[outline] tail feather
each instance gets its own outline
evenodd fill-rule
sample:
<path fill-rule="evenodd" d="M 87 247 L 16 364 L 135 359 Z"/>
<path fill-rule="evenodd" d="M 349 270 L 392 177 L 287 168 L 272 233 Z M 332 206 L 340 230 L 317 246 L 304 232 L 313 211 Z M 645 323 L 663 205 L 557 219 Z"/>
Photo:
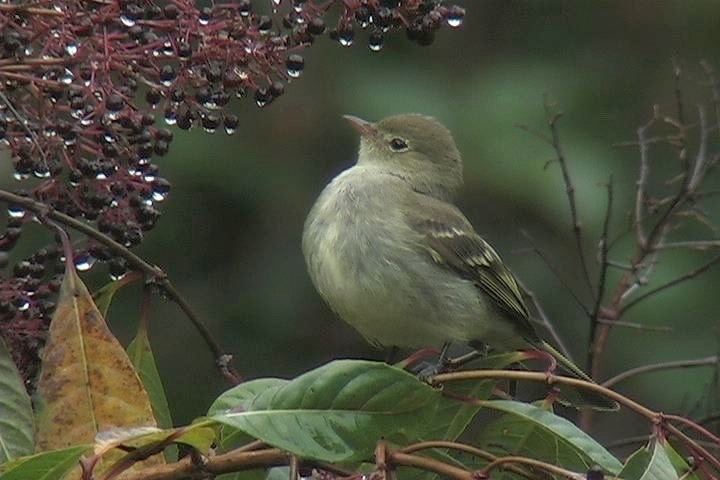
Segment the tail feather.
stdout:
<path fill-rule="evenodd" d="M 559 401 L 564 404 L 578 408 L 589 408 L 597 410 L 614 411 L 619 409 L 618 403 L 601 395 L 593 391 L 584 389 L 576 388 L 566 385 L 558 385 L 559 395 Z M 551 354 L 563 368 L 576 377 L 586 381 L 595 383 L 593 379 L 584 372 L 569 359 L 547 342 L 542 340 L 536 343 L 537 348 Z"/>

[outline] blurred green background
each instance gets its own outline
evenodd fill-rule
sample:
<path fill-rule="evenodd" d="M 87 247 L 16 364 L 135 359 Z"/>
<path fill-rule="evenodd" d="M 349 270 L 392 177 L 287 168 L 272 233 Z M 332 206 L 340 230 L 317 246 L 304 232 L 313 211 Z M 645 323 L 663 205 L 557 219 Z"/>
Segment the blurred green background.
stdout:
<path fill-rule="evenodd" d="M 352 48 L 343 48 L 324 37 L 305 52 L 306 70 L 273 105 L 260 110 L 250 101 L 236 105 L 242 124 L 235 135 L 178 132 L 170 154 L 160 162 L 162 172 L 174 185 L 162 219 L 138 252 L 146 259 L 162 266 L 210 326 L 245 377 L 296 375 L 335 358 L 356 357 L 382 359 L 385 353 L 372 349 L 349 327 L 333 317 L 314 290 L 306 272 L 299 245 L 304 218 L 321 189 L 336 174 L 353 163 L 358 138 L 339 116 L 347 112 L 373 121 L 400 112 L 419 112 L 436 116 L 451 129 L 464 156 L 466 183 L 460 207 L 538 297 L 577 359 L 584 359 L 588 341 L 588 322 L 562 283 L 567 282 L 587 302 L 571 235 L 569 211 L 558 166 L 542 167 L 554 156 L 551 147 L 516 126 L 522 124 L 544 131 L 543 95 L 547 95 L 566 113 L 559 126 L 575 183 L 589 258 L 593 260 L 605 205 L 604 183 L 613 172 L 617 196 L 612 225 L 616 234 L 626 225 L 638 165 L 636 150 L 613 148 L 612 143 L 634 139 L 636 127 L 648 120 L 652 103 L 671 109 L 673 102 L 672 57 L 683 66 L 689 115 L 697 101 L 708 98 L 698 61 L 704 57 L 720 69 L 717 1 L 456 1 L 468 10 L 462 29 L 443 28 L 434 45 L 424 48 L 410 43 L 401 33 L 389 37 L 381 53 L 370 52 L 362 34 Z M 605 357 L 603 378 L 644 363 L 698 357 L 717 353 L 720 306 L 716 294 L 720 274 L 712 272 L 632 310 L 626 321 L 673 327 L 672 333 L 615 328 Z M 202 414 L 227 384 L 216 372 L 211 354 L 177 307 L 157 299 L 150 332 L 175 419 L 178 425 Z M 638 376 L 618 388 L 655 409 L 688 411 L 708 386 L 713 369 L 706 368 Z M 136 287 L 121 293 L 110 314 L 111 325 L 125 342 L 131 337 L 138 317 L 139 297 Z M 597 417 L 596 427 L 604 440 L 645 432 L 647 427 L 622 414 Z M 681 273 L 702 261 L 702 254 L 673 253 L 662 258 L 651 284 Z M 655 170 L 666 181 L 674 167 L 671 150 L 657 150 Z M 560 272 L 561 282 L 532 251 L 521 229 L 527 231 Z M 615 259 L 625 260 L 633 242 L 619 244 Z M 693 234 L 713 239 L 713 232 L 696 228 Z M 718 205 L 708 204 L 708 212 L 718 220 Z"/>

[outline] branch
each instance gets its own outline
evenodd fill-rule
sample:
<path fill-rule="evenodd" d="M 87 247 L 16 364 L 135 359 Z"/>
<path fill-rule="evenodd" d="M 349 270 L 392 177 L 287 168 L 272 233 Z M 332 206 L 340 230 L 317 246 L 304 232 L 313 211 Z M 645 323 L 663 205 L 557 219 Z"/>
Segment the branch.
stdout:
<path fill-rule="evenodd" d="M 720 255 L 714 257 L 704 264 L 681 276 L 646 292 L 636 297 L 631 301 L 625 304 L 621 309 L 621 314 L 623 314 L 642 301 L 662 291 L 698 276 L 708 270 L 717 263 L 720 262 Z"/>
<path fill-rule="evenodd" d="M 567 196 L 571 214 L 572 226 L 574 234 L 576 246 L 583 273 L 584 279 L 589 290 L 594 296 L 594 290 L 590 276 L 588 266 L 583 247 L 582 236 L 582 227 L 578 214 L 575 196 L 575 188 L 570 175 L 565 156 L 560 139 L 557 123 L 564 113 L 561 112 L 551 113 L 550 107 L 546 98 L 545 105 L 545 109 L 552 138 L 551 143 L 556 153 L 557 161 L 560 166 L 566 189 Z"/>
<path fill-rule="evenodd" d="M 720 472 L 720 460 L 708 452 L 704 447 L 671 424 L 668 420 L 676 421 L 677 417 L 664 415 L 654 411 L 625 396 L 606 387 L 595 383 L 575 378 L 554 375 L 546 373 L 508 370 L 473 370 L 440 374 L 430 378 L 433 383 L 441 384 L 446 382 L 470 380 L 491 379 L 500 379 L 541 382 L 551 385 L 556 384 L 566 385 L 595 392 L 616 402 L 648 420 L 654 425 L 661 425 L 687 445 Z M 489 400 L 484 400 L 468 398 L 463 398 L 464 402 L 482 407 L 488 405 Z M 681 423 L 685 425 L 692 423 L 694 429 L 699 431 L 696 423 L 684 418 Z"/>
<path fill-rule="evenodd" d="M 179 306 L 198 331 L 214 355 L 221 373 L 233 383 L 237 384 L 240 380 L 240 375 L 230 363 L 232 356 L 224 352 L 207 327 L 185 299 L 178 291 L 169 279 L 164 271 L 155 265 L 151 265 L 124 246 L 98 231 L 89 225 L 54 209 L 48 205 L 30 198 L 20 196 L 4 190 L 0 190 L 0 201 L 20 206 L 35 213 L 38 217 L 52 220 L 86 235 L 107 247 L 117 255 L 125 259 L 131 267 L 141 272 L 164 291 L 167 297 Z"/>
<path fill-rule="evenodd" d="M 716 355 L 695 359 L 655 363 L 641 366 L 623 372 L 603 382 L 602 386 L 609 388 L 635 376 L 651 372 L 675 369 L 708 366 L 718 365 L 720 358 Z"/>
<path fill-rule="evenodd" d="M 607 277 L 607 273 L 609 266 L 608 258 L 609 250 L 609 227 L 611 218 L 613 203 L 613 176 L 611 174 L 607 184 L 607 203 L 602 233 L 600 240 L 600 260 L 599 258 L 600 270 L 596 298 L 591 317 L 591 333 L 595 330 L 600 317 L 600 311 L 605 293 Z M 588 365 L 590 365 L 592 359 L 590 356 L 591 348 L 588 348 Z M 592 335 L 589 340 L 592 342 Z"/>
<path fill-rule="evenodd" d="M 525 296 L 529 298 L 535 309 L 540 319 L 539 323 L 547 330 L 560 350 L 568 359 L 573 360 L 571 355 L 567 347 L 549 319 L 535 293 L 526 287 L 522 282 L 518 280 L 519 285 Z"/>

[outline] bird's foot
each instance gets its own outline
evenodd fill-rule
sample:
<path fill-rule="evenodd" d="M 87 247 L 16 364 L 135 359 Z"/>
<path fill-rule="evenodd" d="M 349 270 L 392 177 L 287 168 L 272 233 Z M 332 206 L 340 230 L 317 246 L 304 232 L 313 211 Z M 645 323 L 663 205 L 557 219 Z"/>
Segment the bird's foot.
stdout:
<path fill-rule="evenodd" d="M 557 360 L 553 355 L 548 352 L 541 350 L 531 349 L 533 350 L 526 350 L 523 352 L 528 360 L 533 360 L 531 359 L 539 360 L 546 363 L 545 373 L 550 379 L 554 376 L 557 370 L 558 366 Z"/>
<path fill-rule="evenodd" d="M 414 371 L 413 365 L 420 361 L 424 359 L 438 356 L 440 353 L 437 349 L 429 348 L 424 348 L 416 351 L 409 356 L 394 365 L 403 369 L 409 369 L 410 371 Z"/>

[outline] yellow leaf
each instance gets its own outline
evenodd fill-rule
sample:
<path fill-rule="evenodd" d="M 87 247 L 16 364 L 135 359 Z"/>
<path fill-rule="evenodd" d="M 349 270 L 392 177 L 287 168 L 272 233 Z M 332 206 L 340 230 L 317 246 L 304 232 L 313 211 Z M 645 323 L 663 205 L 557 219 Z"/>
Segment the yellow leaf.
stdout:
<path fill-rule="evenodd" d="M 86 443 L 92 443 L 98 433 L 115 428 L 156 427 L 149 398 L 124 349 L 110 331 L 86 287 L 73 269 L 68 269 L 61 288 L 55 313 L 50 326 L 48 339 L 43 355 L 41 374 L 38 385 L 39 407 L 37 425 L 37 451 L 45 451 Z M 156 456 L 147 460 L 144 464 L 163 462 Z M 104 465 L 110 465 L 115 458 L 105 458 Z"/>

